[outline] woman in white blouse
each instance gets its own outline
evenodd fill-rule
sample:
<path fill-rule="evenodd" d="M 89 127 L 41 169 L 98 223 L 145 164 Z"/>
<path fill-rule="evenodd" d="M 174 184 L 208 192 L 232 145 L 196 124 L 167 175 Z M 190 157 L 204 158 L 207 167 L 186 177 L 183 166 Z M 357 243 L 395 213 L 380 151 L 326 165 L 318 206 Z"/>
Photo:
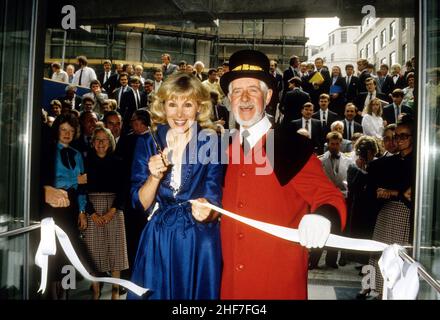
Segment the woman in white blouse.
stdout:
<path fill-rule="evenodd" d="M 384 122 L 382 118 L 382 109 L 381 100 L 377 98 L 371 100 L 367 107 L 364 111 L 365 113 L 362 119 L 362 125 L 364 134 L 368 136 L 378 137 L 376 138 L 382 139 L 382 136 L 384 128 Z"/>

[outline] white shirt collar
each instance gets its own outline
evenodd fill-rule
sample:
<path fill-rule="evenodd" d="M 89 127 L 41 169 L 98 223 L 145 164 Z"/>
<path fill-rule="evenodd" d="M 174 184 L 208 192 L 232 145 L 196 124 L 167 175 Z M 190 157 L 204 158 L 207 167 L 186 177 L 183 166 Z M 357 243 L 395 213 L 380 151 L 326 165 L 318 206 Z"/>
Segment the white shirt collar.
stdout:
<path fill-rule="evenodd" d="M 250 134 L 248 138 L 247 138 L 251 148 L 253 148 L 262 137 L 268 132 L 271 127 L 271 124 L 269 120 L 266 116 L 263 116 L 263 118 L 255 124 L 249 128 L 244 128 L 240 125 L 240 140 L 241 144 L 243 139 L 242 134 L 244 130 L 248 130 Z"/>

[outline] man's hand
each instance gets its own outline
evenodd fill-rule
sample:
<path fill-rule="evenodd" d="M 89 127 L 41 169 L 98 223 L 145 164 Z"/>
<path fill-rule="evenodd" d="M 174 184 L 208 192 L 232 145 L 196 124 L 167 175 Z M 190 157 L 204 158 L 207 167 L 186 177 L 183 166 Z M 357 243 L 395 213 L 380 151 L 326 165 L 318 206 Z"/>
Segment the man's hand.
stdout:
<path fill-rule="evenodd" d="M 300 244 L 308 248 L 322 248 L 325 244 L 327 240 L 330 233 L 331 223 L 329 220 L 322 216 L 317 214 L 306 214 L 301 220 L 298 228 Z"/>
<path fill-rule="evenodd" d="M 44 187 L 45 193 L 45 202 L 51 206 L 57 208 L 65 207 L 69 207 L 70 206 L 70 202 L 68 197 L 68 193 L 64 190 L 55 188 L 50 186 L 46 186 Z"/>

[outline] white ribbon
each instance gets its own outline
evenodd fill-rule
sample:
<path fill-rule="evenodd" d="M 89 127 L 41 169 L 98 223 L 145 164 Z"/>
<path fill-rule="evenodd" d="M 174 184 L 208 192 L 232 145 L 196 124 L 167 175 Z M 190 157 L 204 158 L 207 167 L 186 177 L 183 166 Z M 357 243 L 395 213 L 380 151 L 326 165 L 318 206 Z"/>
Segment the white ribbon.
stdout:
<path fill-rule="evenodd" d="M 397 244 L 394 244 L 387 247 L 383 252 L 381 257 L 378 262 L 378 264 L 384 280 L 383 291 L 383 300 L 415 300 L 419 291 L 418 263 L 405 263 L 399 255 L 399 251 L 405 249 Z"/>
<path fill-rule="evenodd" d="M 127 280 L 109 277 L 94 277 L 89 274 L 79 259 L 73 247 L 67 234 L 62 229 L 55 225 L 53 218 L 46 218 L 41 221 L 41 239 L 35 258 L 35 264 L 41 268 L 41 283 L 38 291 L 44 293 L 47 285 L 48 259 L 48 255 L 56 255 L 56 247 L 55 234 L 58 239 L 67 257 L 75 268 L 86 279 L 93 282 L 105 282 L 117 285 L 123 286 L 137 295 L 141 296 L 146 293 L 150 289 L 143 288 Z"/>
<path fill-rule="evenodd" d="M 379 266 L 384 279 L 383 300 L 388 299 L 388 290 L 391 291 L 390 299 L 416 299 L 419 288 L 418 268 L 419 264 L 415 263 L 411 264 L 405 263 L 399 255 L 399 250 L 404 250 L 404 248 L 395 244 L 393 245 L 388 245 L 384 243 L 372 240 L 349 238 L 330 234 L 324 246 L 335 248 L 371 252 L 383 252 L 379 262 Z M 299 243 L 299 234 L 297 229 L 290 228 L 259 221 L 241 216 L 218 207 L 209 203 L 196 202 L 198 205 L 202 205 L 222 214 L 267 233 L 286 240 Z M 191 204 L 196 200 L 190 200 Z"/>

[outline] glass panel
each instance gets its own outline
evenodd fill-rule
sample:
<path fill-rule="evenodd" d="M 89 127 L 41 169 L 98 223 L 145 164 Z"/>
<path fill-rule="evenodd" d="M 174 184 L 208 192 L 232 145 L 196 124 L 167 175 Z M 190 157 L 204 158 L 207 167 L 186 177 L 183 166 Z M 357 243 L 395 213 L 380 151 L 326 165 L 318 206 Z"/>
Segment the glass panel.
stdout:
<path fill-rule="evenodd" d="M 23 249 L 25 245 L 25 239 L 26 235 L 10 238 L 0 237 L 0 300 L 7 299 L 23 299 L 23 285 L 24 263 L 25 258 Z"/>
<path fill-rule="evenodd" d="M 0 184 L 0 227 L 2 231 L 14 229 L 24 226 L 24 195 L 26 178 L 24 176 L 25 152 L 27 148 L 26 140 L 28 117 L 31 116 L 27 109 L 28 78 L 31 36 L 30 31 L 32 18 L 32 3 L 24 0 L 0 1 L 0 49 L 1 55 L 0 66 Z"/>
<path fill-rule="evenodd" d="M 419 143 L 418 151 L 419 157 L 417 165 L 417 192 L 416 196 L 417 230 L 415 245 L 420 247 L 415 256 L 436 279 L 440 279 L 440 152 L 440 138 L 439 134 L 440 122 L 440 18 L 440 3 L 436 0 L 423 0 L 421 10 L 422 18 L 420 23 L 422 44 L 420 61 L 419 65 L 421 70 L 418 86 L 421 98 L 421 106 L 419 110 L 419 118 L 418 125 L 421 137 Z M 428 286 L 422 286 L 421 291 L 421 297 L 428 299 L 440 299 L 440 295 Z"/>

